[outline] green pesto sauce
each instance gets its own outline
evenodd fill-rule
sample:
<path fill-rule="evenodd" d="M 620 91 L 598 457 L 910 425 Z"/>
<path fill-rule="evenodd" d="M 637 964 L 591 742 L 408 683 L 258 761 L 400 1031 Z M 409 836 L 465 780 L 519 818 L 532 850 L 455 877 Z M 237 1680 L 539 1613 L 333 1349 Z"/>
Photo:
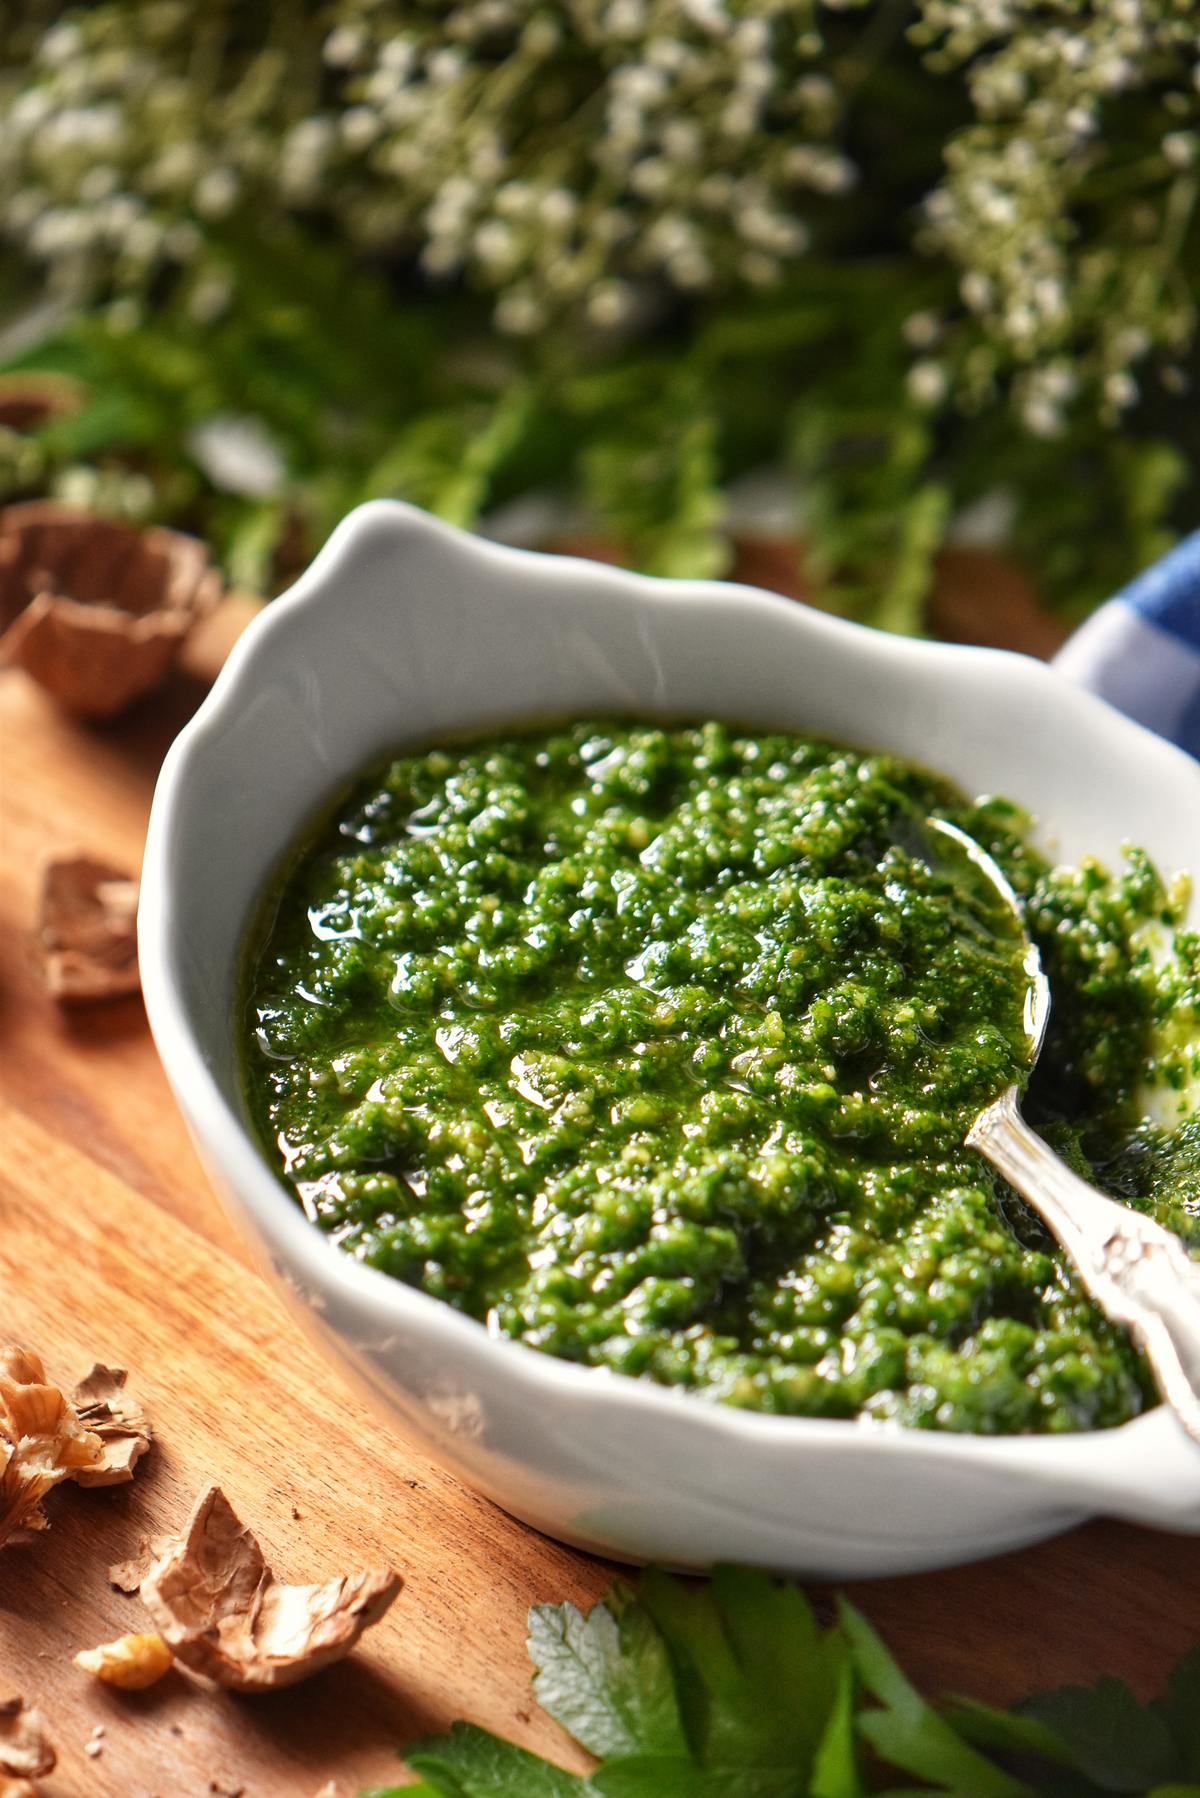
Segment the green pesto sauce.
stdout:
<path fill-rule="evenodd" d="M 1153 1398 L 1139 1355 L 1087 1300 L 1039 1223 L 962 1140 L 976 1112 L 1027 1069 L 1020 939 L 988 886 L 963 858 L 926 861 L 919 826 L 928 815 L 954 821 L 994 854 L 1018 890 L 1053 986 L 1052 1029 L 1025 1103 L 1028 1114 L 1085 1175 L 1186 1233 L 1200 1229 L 1200 1124 L 1151 1125 L 1141 1111 L 1146 1085 L 1181 1089 L 1192 1076 L 1200 990 L 1199 941 L 1182 930 L 1164 954 L 1173 908 L 1146 856 L 1132 851 L 1124 872 L 1052 869 L 1025 845 L 1023 815 L 1002 800 L 969 801 L 949 784 L 899 760 L 781 733 L 592 721 L 404 755 L 359 785 L 291 866 L 268 928 L 252 945 L 245 1030 L 248 1101 L 271 1157 L 312 1218 L 345 1251 L 544 1351 L 770 1413 L 877 1418 L 983 1433 L 1083 1429 L 1123 1422 Z"/>

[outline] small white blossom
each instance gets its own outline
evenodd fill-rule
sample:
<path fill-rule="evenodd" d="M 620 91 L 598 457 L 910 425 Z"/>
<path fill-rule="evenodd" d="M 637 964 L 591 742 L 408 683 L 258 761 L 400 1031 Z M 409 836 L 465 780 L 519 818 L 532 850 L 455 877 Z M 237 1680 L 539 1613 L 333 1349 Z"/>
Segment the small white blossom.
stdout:
<path fill-rule="evenodd" d="M 701 29 L 715 36 L 727 36 L 730 32 L 730 20 L 725 0 L 682 0 L 682 11 L 690 21 Z"/>
<path fill-rule="evenodd" d="M 979 271 L 973 270 L 965 275 L 960 284 L 960 290 L 965 304 L 974 312 L 985 312 L 993 302 L 993 285 L 990 279 Z"/>
<path fill-rule="evenodd" d="M 402 36 L 397 36 L 389 39 L 384 43 L 379 53 L 380 66 L 394 76 L 402 78 L 410 74 L 415 62 L 415 47 L 411 40 Z"/>
<path fill-rule="evenodd" d="M 19 135 L 29 134 L 39 129 L 52 112 L 54 103 L 48 88 L 36 86 L 27 89 L 17 96 L 7 114 L 8 128 Z"/>
<path fill-rule="evenodd" d="M 1171 167 L 1179 170 L 1190 168 L 1195 163 L 1200 152 L 1200 139 L 1194 131 L 1178 131 L 1167 134 L 1162 141 L 1163 155 Z"/>
<path fill-rule="evenodd" d="M 1021 416 L 1026 427 L 1035 437 L 1051 439 L 1062 435 L 1065 429 L 1065 422 L 1059 409 L 1049 400 L 1040 396 L 1033 396 L 1023 404 Z"/>
<path fill-rule="evenodd" d="M 114 192 L 118 184 L 118 176 L 115 168 L 102 164 L 95 164 L 86 171 L 79 182 L 79 196 L 85 203 L 92 204 L 107 198 Z"/>
<path fill-rule="evenodd" d="M 526 25 L 522 37 L 522 45 L 529 55 L 539 61 L 548 58 L 557 48 L 561 40 L 560 29 L 553 19 L 544 14 L 538 14 Z"/>
<path fill-rule="evenodd" d="M 923 358 L 913 364 L 906 377 L 906 384 L 909 395 L 916 405 L 926 409 L 934 409 L 942 403 L 949 391 L 949 380 L 946 370 L 938 361 Z"/>
<path fill-rule="evenodd" d="M 111 152 L 121 139 L 121 118 L 118 108 L 113 105 L 94 105 L 65 108 L 47 121 L 43 128 L 42 147 L 50 152 L 80 150 L 96 156 Z"/>
<path fill-rule="evenodd" d="M 495 210 L 502 217 L 519 218 L 527 216 L 536 208 L 538 201 L 536 190 L 528 182 L 513 180 L 505 183 L 496 193 L 494 201 Z"/>
<path fill-rule="evenodd" d="M 937 344 L 942 334 L 942 323 L 936 313 L 927 310 L 908 315 L 903 324 L 902 331 L 906 343 L 913 349 L 928 349 Z"/>
<path fill-rule="evenodd" d="M 447 48 L 438 51 L 426 61 L 426 72 L 429 80 L 438 85 L 450 85 L 461 77 L 465 65 L 462 53 L 455 49 Z"/>
<path fill-rule="evenodd" d="M 512 265 L 517 259 L 518 250 L 517 241 L 511 228 L 500 220 L 492 219 L 481 225 L 475 233 L 472 241 L 474 251 L 486 268 L 502 270 Z"/>
<path fill-rule="evenodd" d="M 545 321 L 545 315 L 543 309 L 531 294 L 513 288 L 501 296 L 496 308 L 496 323 L 501 330 L 512 335 L 529 335 L 539 330 Z"/>
<path fill-rule="evenodd" d="M 574 195 L 566 188 L 554 188 L 543 194 L 537 202 L 537 213 L 542 222 L 555 230 L 564 229 L 575 220 L 578 210 L 578 203 Z"/>
<path fill-rule="evenodd" d="M 330 32 L 323 45 L 323 57 L 328 67 L 340 69 L 349 68 L 360 62 L 365 46 L 364 32 L 350 26 L 342 25 Z"/>
<path fill-rule="evenodd" d="M 220 415 L 206 420 L 192 429 L 187 440 L 190 453 L 212 484 L 223 491 L 251 498 L 271 498 L 281 491 L 285 477 L 285 466 L 278 447 L 261 419 L 253 415 L 239 416 Z"/>
<path fill-rule="evenodd" d="M 238 196 L 238 177 L 231 168 L 219 167 L 211 170 L 199 179 L 193 193 L 193 204 L 197 213 L 204 219 L 216 220 L 227 216 L 237 202 Z"/>
<path fill-rule="evenodd" d="M 598 284 L 589 295 L 586 302 L 587 315 L 594 324 L 606 328 L 610 328 L 622 323 L 632 310 L 632 292 L 624 282 L 606 281 Z"/>
<path fill-rule="evenodd" d="M 1109 375 L 1104 381 L 1104 394 L 1109 403 L 1119 410 L 1126 410 L 1136 402 L 1139 396 L 1138 384 L 1131 375 L 1123 371 L 1118 371 Z"/>
<path fill-rule="evenodd" d="M 673 177 L 670 165 L 661 158 L 649 157 L 638 162 L 630 173 L 630 186 L 641 198 L 652 199 L 662 198 L 670 189 Z"/>
<path fill-rule="evenodd" d="M 604 13 L 604 28 L 616 38 L 636 37 L 643 31 L 645 23 L 645 10 L 642 0 L 613 0 Z"/>
<path fill-rule="evenodd" d="M 80 56 L 84 47 L 83 36 L 79 26 L 73 23 L 64 22 L 53 27 L 42 36 L 38 51 L 38 60 L 48 66 L 62 68 Z"/>
<path fill-rule="evenodd" d="M 454 273 L 462 266 L 463 253 L 456 245 L 444 239 L 436 238 L 424 245 L 420 253 L 420 267 L 428 275 L 437 279 Z"/>
<path fill-rule="evenodd" d="M 374 141 L 380 133 L 382 122 L 379 113 L 367 105 L 357 105 L 347 110 L 340 118 L 339 131 L 343 142 L 352 150 L 361 150 Z"/>

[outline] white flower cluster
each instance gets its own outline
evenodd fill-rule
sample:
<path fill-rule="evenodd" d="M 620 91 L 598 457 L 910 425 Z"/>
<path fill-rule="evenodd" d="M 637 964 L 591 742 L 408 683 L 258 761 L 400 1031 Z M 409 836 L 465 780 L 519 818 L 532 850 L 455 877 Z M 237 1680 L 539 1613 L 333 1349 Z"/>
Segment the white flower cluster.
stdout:
<path fill-rule="evenodd" d="M 499 293 L 496 322 L 510 333 L 532 333 L 565 307 L 581 305 L 592 324 L 608 329 L 637 320 L 650 282 L 687 292 L 739 284 L 771 285 L 809 245 L 808 201 L 853 184 L 854 170 L 831 142 L 841 110 L 837 90 L 816 68 L 820 52 L 812 0 L 769 0 L 751 11 L 720 0 L 471 0 L 422 12 L 396 3 L 364 8 L 354 0 L 324 43 L 325 61 L 340 72 L 350 106 L 340 119 L 343 172 L 356 229 L 370 242 L 418 239 L 422 268 L 433 277 L 464 273 Z"/>
<path fill-rule="evenodd" d="M 137 323 L 137 298 L 166 273 L 186 276 L 198 318 L 216 316 L 228 299 L 228 278 L 209 240 L 209 227 L 232 211 L 245 187 L 278 176 L 280 119 L 306 100 L 291 89 L 288 60 L 280 48 L 261 50 L 229 85 L 219 44 L 208 43 L 187 0 L 151 0 L 144 6 L 105 4 L 81 10 L 40 33 L 30 24 L 12 23 L 3 46 L 9 66 L 0 65 L 0 231 L 44 267 L 53 289 L 70 300 L 118 293 L 115 322 Z"/>
<path fill-rule="evenodd" d="M 1044 438 L 1063 434 L 1074 402 L 1095 396 L 1111 423 L 1140 397 L 1137 365 L 1153 355 L 1163 384 L 1177 390 L 1185 378 L 1178 362 L 1196 333 L 1197 296 L 1183 269 L 1197 260 L 1200 188 L 1200 12 L 1187 0 L 927 0 L 917 35 L 935 68 L 964 71 L 978 121 L 947 145 L 947 177 L 925 202 L 924 248 L 949 255 L 961 271 L 960 298 L 974 322 L 973 345 L 959 373 L 978 404 L 991 397 L 998 373 L 1011 371 L 1014 400 L 1029 431 Z"/>
<path fill-rule="evenodd" d="M 80 296 L 113 284 L 131 292 L 170 264 L 190 268 L 196 315 L 211 318 L 225 293 L 219 252 L 205 247 L 239 206 L 323 211 L 368 251 L 415 253 L 431 278 L 463 275 L 496 293 L 496 321 L 503 330 L 528 334 L 565 309 L 580 309 L 598 327 L 628 326 L 662 285 L 684 292 L 774 283 L 810 244 L 809 208 L 853 187 L 857 172 L 836 143 L 841 107 L 836 85 L 822 72 L 815 0 L 604 0 L 475 0 L 419 7 L 396 0 L 343 0 L 330 10 L 267 0 L 243 8 L 247 51 L 236 58 L 185 0 L 103 0 L 43 32 L 0 78 L 0 229 L 47 266 L 58 288 Z"/>

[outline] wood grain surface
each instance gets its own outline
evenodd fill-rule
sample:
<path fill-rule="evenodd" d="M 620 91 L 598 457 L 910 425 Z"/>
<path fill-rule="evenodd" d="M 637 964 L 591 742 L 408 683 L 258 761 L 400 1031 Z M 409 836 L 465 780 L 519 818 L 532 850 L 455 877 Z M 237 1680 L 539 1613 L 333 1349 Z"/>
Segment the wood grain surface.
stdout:
<path fill-rule="evenodd" d="M 462 1715 L 576 1766 L 579 1754 L 531 1702 L 523 1632 L 529 1603 L 600 1596 L 614 1569 L 537 1536 L 461 1486 L 369 1413 L 294 1328 L 233 1237 L 197 1165 L 161 1074 L 139 999 L 62 1010 L 44 993 L 32 936 L 39 858 L 49 850 L 79 844 L 137 869 L 155 772 L 167 744 L 204 691 L 202 664 L 120 724 L 96 730 L 68 722 L 18 673 L 0 680 L 0 1337 L 39 1349 L 52 1375 L 73 1382 L 95 1358 L 125 1364 L 155 1423 L 156 1444 L 130 1487 L 51 1494 L 51 1531 L 0 1553 L 0 1684 L 15 1685 L 45 1711 L 61 1758 L 45 1798 L 216 1798 L 310 1798 L 331 1779 L 344 1797 L 396 1775 L 395 1748 Z M 1143 1692 L 1155 1691 L 1173 1660 L 1200 1638 L 1200 1542 L 1099 1521 L 1033 1550 L 941 1574 L 867 1583 L 853 1592 L 927 1691 L 959 1690 L 1005 1702 L 1038 1685 L 1119 1672 Z M 348 1661 L 301 1687 L 268 1697 L 240 1698 L 199 1688 L 178 1671 L 141 1696 L 108 1692 L 71 1665 L 74 1652 L 141 1626 L 140 1603 L 108 1586 L 107 1564 L 135 1552 L 140 1535 L 175 1527 L 202 1484 L 220 1480 L 281 1576 L 304 1581 L 387 1560 L 406 1578 L 399 1600 Z M 105 1726 L 98 1758 L 83 1753 L 97 1723 Z M 198 651 L 219 660 L 219 631 Z"/>

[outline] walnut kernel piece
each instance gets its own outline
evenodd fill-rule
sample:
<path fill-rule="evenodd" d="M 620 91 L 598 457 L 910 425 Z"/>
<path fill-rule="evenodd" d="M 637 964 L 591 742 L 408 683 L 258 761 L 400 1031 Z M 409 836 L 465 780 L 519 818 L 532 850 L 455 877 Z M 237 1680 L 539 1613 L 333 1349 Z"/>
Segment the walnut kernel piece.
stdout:
<path fill-rule="evenodd" d="M 159 527 L 140 529 L 39 500 L 0 510 L 0 663 L 19 664 L 66 709 L 87 720 L 113 716 L 162 680 L 194 623 L 213 609 L 221 593 L 221 578 L 210 565 L 207 548 L 196 539 Z"/>
<path fill-rule="evenodd" d="M 150 1425 L 139 1402 L 125 1391 L 126 1370 L 96 1364 L 71 1395 L 81 1422 L 99 1438 L 102 1446 L 101 1458 L 96 1464 L 80 1470 L 75 1476 L 78 1484 L 87 1488 L 131 1482 L 135 1464 L 149 1449 L 151 1438 Z"/>
<path fill-rule="evenodd" d="M 2 1693 L 0 1697 L 0 1775 L 6 1775 L 15 1780 L 38 1778 L 51 1772 L 56 1764 L 56 1753 L 47 1736 L 44 1719 L 36 1708 L 27 1706 L 23 1698 L 14 1693 Z"/>
<path fill-rule="evenodd" d="M 42 1529 L 48 1526 L 41 1502 L 54 1486 L 100 1463 L 103 1447 L 100 1439 L 82 1424 L 75 1409 L 59 1388 L 47 1382 L 42 1362 L 33 1352 L 10 1346 L 0 1351 L 0 1546 L 19 1530 Z"/>
<path fill-rule="evenodd" d="M 225 1687 L 246 1691 L 267 1690 L 292 1684 L 347 1655 L 365 1629 L 381 1618 L 401 1587 L 401 1578 L 389 1570 L 373 1569 L 315 1586 L 285 1586 L 276 1581 L 253 1534 L 242 1525 L 219 1487 L 210 1487 L 200 1495 L 181 1534 L 141 1582 L 141 1598 L 179 1663 Z"/>
<path fill-rule="evenodd" d="M 173 1663 L 172 1652 L 158 1633 L 140 1633 L 127 1635 L 114 1641 L 80 1653 L 74 1657 L 74 1664 L 104 1683 L 123 1690 L 134 1691 L 146 1689 L 165 1675 Z"/>
<path fill-rule="evenodd" d="M 135 992 L 140 988 L 136 942 L 137 882 L 122 868 L 84 852 L 54 854 L 43 863 L 39 935 L 46 981 L 52 995 L 59 1000 L 101 999 Z"/>

